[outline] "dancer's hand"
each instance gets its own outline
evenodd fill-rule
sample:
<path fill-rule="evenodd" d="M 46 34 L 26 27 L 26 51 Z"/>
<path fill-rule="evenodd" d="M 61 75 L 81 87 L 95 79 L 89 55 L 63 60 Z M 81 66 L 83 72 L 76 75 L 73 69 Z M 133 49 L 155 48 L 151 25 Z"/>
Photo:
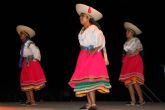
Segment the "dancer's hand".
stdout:
<path fill-rule="evenodd" d="M 135 52 L 135 53 L 128 54 L 130 58 L 131 57 L 139 54 L 139 53 L 140 52 L 138 48 Z"/>
<path fill-rule="evenodd" d="M 106 65 L 110 65 L 107 54 L 105 52 L 103 53 L 105 62 Z"/>
<path fill-rule="evenodd" d="M 103 50 L 103 54 L 106 66 L 107 65 L 109 65 L 110 64 L 108 58 L 106 50 L 106 47 L 104 47 Z"/>
<path fill-rule="evenodd" d="M 110 60 L 106 59 L 105 60 L 106 65 L 110 65 L 109 61 Z"/>
<path fill-rule="evenodd" d="M 90 50 L 89 51 L 90 54 L 96 54 L 94 53 L 98 52 L 98 50 L 99 50 L 101 46 L 99 46 L 95 48 Z"/>
<path fill-rule="evenodd" d="M 35 62 L 39 61 L 37 59 L 33 59 L 34 63 Z"/>
<path fill-rule="evenodd" d="M 90 50 L 89 49 L 89 54 L 94 54 L 99 50 L 95 48 Z"/>

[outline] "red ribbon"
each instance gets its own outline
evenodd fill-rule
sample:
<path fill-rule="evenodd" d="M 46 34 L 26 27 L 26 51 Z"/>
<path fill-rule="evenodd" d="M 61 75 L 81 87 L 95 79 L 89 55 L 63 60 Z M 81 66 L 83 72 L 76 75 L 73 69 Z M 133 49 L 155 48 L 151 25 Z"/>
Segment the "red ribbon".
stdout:
<path fill-rule="evenodd" d="M 88 13 L 91 13 L 92 11 L 90 6 L 88 9 Z"/>

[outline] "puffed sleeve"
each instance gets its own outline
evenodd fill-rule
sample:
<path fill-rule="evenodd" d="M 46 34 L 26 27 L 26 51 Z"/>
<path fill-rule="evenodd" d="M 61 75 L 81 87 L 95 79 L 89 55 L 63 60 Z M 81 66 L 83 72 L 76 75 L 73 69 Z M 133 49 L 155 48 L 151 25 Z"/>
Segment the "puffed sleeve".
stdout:
<path fill-rule="evenodd" d="M 105 47 L 105 38 L 103 32 L 101 30 L 97 30 L 99 31 L 96 31 L 96 43 L 95 47 L 99 47 L 100 46 L 99 50 L 97 51 L 99 51 Z"/>
<path fill-rule="evenodd" d="M 36 59 L 40 61 L 41 60 L 41 56 L 39 48 L 34 44 L 32 44 L 29 46 L 33 54 L 35 60 Z"/>
<path fill-rule="evenodd" d="M 140 50 L 141 52 L 143 50 L 143 46 L 141 42 L 138 38 L 136 38 L 135 43 L 136 44 L 136 48 Z"/>

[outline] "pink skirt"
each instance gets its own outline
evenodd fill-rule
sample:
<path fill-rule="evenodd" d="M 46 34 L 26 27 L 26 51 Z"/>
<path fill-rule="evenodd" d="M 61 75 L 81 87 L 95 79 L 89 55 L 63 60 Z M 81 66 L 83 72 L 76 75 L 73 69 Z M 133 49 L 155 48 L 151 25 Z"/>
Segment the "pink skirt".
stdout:
<path fill-rule="evenodd" d="M 119 80 L 125 83 L 125 85 L 129 85 L 131 83 L 135 83 L 144 84 L 144 68 L 142 59 L 139 53 L 138 55 L 132 56 L 125 55 L 123 59 L 123 63 L 120 75 Z"/>
<path fill-rule="evenodd" d="M 27 66 L 26 61 L 23 61 L 22 65 L 22 69 L 20 79 L 21 87 L 22 91 L 37 90 L 39 90 L 45 86 L 46 80 L 42 67 L 41 67 L 39 62 L 37 61 L 30 60 L 28 65 Z"/>
<path fill-rule="evenodd" d="M 73 89 L 74 87 L 74 92 L 76 92 L 76 96 L 79 97 L 86 96 L 87 93 L 92 91 L 96 90 L 102 93 L 109 93 L 109 88 L 110 90 L 111 86 L 109 82 L 109 78 L 108 73 L 107 71 L 105 62 L 103 56 L 101 52 L 98 52 L 94 54 L 89 54 L 89 51 L 85 50 L 81 50 L 79 55 L 76 67 L 73 75 L 69 83 L 69 84 Z"/>

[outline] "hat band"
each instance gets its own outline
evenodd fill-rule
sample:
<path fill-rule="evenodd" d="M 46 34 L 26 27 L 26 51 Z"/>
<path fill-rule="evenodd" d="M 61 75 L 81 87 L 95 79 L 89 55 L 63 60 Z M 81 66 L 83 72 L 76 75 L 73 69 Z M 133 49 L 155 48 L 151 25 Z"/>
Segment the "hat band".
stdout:
<path fill-rule="evenodd" d="M 30 38 L 30 36 L 26 31 L 22 31 L 24 32 L 26 36 Z"/>
<path fill-rule="evenodd" d="M 133 31 L 136 35 L 136 33 L 133 29 L 129 28 L 126 29 L 129 31 Z"/>
<path fill-rule="evenodd" d="M 81 13 L 80 16 L 84 16 L 85 15 L 89 17 L 87 18 L 94 18 L 92 16 L 86 13 Z"/>

